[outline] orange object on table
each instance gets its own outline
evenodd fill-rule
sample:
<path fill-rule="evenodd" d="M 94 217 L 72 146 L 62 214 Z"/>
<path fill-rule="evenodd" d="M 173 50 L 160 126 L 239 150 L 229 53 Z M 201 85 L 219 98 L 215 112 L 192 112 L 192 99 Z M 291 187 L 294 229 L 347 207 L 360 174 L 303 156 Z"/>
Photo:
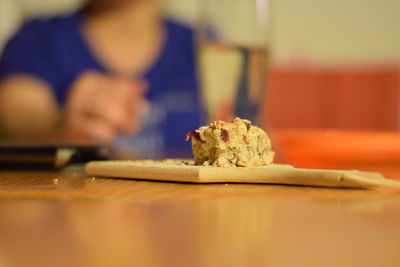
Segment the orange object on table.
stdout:
<path fill-rule="evenodd" d="M 400 134 L 392 132 L 362 131 L 315 129 L 286 129 L 284 130 L 275 130 L 271 132 L 271 136 L 280 156 L 280 161 L 291 164 L 297 167 L 312 168 L 356 169 L 370 171 L 378 171 L 388 177 L 400 179 Z"/>
<path fill-rule="evenodd" d="M 398 66 L 378 66 L 374 65 L 360 66 L 342 66 L 319 68 L 308 65 L 300 66 L 278 66 L 272 65 L 269 71 L 267 89 L 265 96 L 261 122 L 269 128 L 327 128 L 384 131 L 397 131 L 399 126 L 400 88 L 400 71 Z"/>

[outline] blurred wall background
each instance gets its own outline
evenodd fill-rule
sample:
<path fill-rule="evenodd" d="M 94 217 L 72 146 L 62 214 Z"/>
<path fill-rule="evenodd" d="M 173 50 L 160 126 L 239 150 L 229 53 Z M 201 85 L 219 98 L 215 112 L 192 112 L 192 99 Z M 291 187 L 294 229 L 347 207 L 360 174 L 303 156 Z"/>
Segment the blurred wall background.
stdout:
<path fill-rule="evenodd" d="M 287 62 L 295 60 L 305 60 L 317 63 L 359 63 L 382 63 L 400 61 L 400 37 L 398 30 L 400 23 L 400 17 L 397 12 L 400 8 L 400 1 L 394 0 L 329 0 L 325 1 L 311 0 L 296 1 L 292 0 L 279 0 L 273 2 L 272 14 L 274 26 L 272 34 L 272 44 L 274 55 L 277 60 Z"/>
<path fill-rule="evenodd" d="M 25 20 L 33 17 L 42 16 L 49 16 L 60 13 L 67 12 L 76 8 L 80 5 L 81 0 L 59 0 L 55 1 L 49 0 L 0 0 L 0 52 L 1 52 L 7 39 L 16 31 L 21 23 Z"/>
<path fill-rule="evenodd" d="M 400 35 L 398 31 L 400 24 L 400 17 L 397 12 L 400 8 L 400 1 L 394 0 L 329 0 L 325 1 L 313 0 L 298 1 L 294 0 L 271 1 L 270 10 L 272 22 L 270 37 L 274 60 L 279 62 L 308 61 L 321 64 L 327 63 L 364 63 L 369 62 L 380 63 L 389 61 L 394 62 L 400 60 Z M 43 15 L 48 15 L 65 12 L 77 8 L 83 0 L 0 0 L 0 30 L 1 42 L 5 42 L 3 36 L 9 35 L 23 19 Z M 185 22 L 193 23 L 198 13 L 199 0 L 164 0 L 166 12 Z"/>

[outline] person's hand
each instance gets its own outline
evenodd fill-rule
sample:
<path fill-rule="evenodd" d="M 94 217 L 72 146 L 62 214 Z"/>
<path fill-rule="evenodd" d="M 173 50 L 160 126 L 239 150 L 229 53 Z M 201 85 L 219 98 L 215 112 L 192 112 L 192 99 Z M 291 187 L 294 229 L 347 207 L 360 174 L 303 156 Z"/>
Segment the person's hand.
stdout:
<path fill-rule="evenodd" d="M 70 91 L 65 110 L 65 118 L 64 125 L 68 133 L 75 135 L 80 135 L 104 141 L 110 141 L 116 137 L 119 133 L 126 132 L 135 133 L 141 128 L 141 118 L 148 109 L 148 102 L 144 99 L 144 94 L 146 90 L 146 85 L 144 81 L 137 79 L 130 79 L 107 76 L 93 71 L 82 73 L 71 86 Z"/>

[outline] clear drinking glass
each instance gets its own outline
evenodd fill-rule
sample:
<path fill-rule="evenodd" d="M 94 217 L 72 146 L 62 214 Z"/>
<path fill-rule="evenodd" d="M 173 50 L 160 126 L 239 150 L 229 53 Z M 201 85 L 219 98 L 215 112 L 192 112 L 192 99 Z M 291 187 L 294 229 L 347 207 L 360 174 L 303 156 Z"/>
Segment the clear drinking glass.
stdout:
<path fill-rule="evenodd" d="M 223 119 L 229 116 L 237 116 L 248 119 L 257 124 L 260 106 L 266 86 L 266 70 L 268 35 L 269 7 L 269 0 L 200 0 L 200 12 L 197 34 L 199 74 L 207 120 Z"/>

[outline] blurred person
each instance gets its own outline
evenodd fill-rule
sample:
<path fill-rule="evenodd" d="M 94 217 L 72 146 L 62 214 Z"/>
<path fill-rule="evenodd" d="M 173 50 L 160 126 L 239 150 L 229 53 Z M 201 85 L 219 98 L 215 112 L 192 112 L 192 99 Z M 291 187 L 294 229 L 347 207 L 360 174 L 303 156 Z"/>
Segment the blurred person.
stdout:
<path fill-rule="evenodd" d="M 88 0 L 78 12 L 48 19 L 38 19 L 27 22 L 21 28 L 8 42 L 0 59 L 0 119 L 8 135 L 13 137 L 24 138 L 28 136 L 43 136 L 51 134 L 66 136 L 83 136 L 98 140 L 111 141 L 124 135 L 129 139 L 134 134 L 138 145 L 145 149 L 156 146 L 163 146 L 167 148 L 179 148 L 187 145 L 182 140 L 186 132 L 199 126 L 201 122 L 201 117 L 195 68 L 193 33 L 191 29 L 161 16 L 160 3 L 156 0 Z"/>

